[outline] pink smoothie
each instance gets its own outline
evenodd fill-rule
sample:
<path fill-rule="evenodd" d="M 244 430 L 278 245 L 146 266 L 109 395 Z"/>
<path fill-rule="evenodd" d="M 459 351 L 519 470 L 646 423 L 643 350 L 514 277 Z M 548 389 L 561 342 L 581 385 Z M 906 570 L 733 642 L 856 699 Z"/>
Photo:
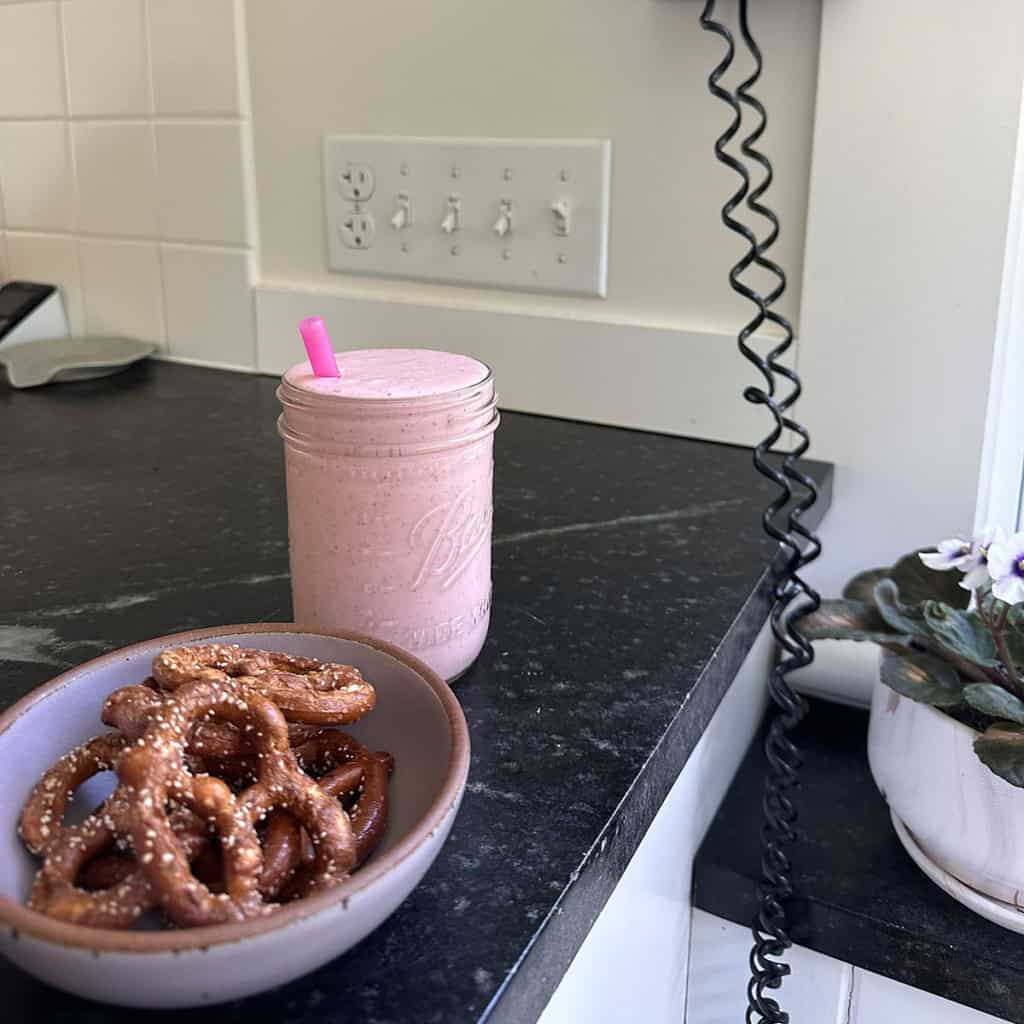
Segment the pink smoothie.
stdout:
<path fill-rule="evenodd" d="M 382 349 L 338 353 L 339 378 L 315 378 L 307 361 L 287 371 L 278 392 L 283 408 L 278 427 L 285 441 L 291 571 L 295 621 L 318 628 L 354 629 L 395 643 L 418 655 L 446 679 L 459 675 L 472 663 L 483 645 L 490 618 L 493 437 L 498 421 L 493 380 L 486 365 L 468 357 L 430 350 Z"/>

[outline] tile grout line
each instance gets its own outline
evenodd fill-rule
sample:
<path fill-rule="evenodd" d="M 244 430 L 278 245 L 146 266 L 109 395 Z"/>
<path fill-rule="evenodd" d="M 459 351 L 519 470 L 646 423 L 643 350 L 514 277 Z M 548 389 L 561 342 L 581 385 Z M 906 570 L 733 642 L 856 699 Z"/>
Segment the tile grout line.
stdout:
<path fill-rule="evenodd" d="M 131 244 L 156 244 L 176 248 L 191 248 L 237 255 L 247 255 L 252 251 L 248 246 L 192 239 L 182 239 L 164 238 L 157 235 L 122 235 L 100 232 L 85 232 L 72 229 L 16 228 L 8 226 L 4 228 L 9 234 L 26 237 L 69 239 L 80 239 Z"/>
<path fill-rule="evenodd" d="M 83 272 L 82 256 L 78 238 L 78 230 L 80 219 L 80 193 L 76 146 L 71 126 L 72 107 L 70 73 L 65 18 L 65 7 L 67 0 L 59 0 L 56 7 L 58 30 L 58 42 L 64 99 L 65 115 L 63 122 L 65 140 L 71 177 L 72 225 L 70 234 L 81 320 L 80 330 L 83 335 L 90 317 Z M 76 325 L 72 322 L 71 309 L 68 313 L 70 335 L 76 338 Z"/>
<path fill-rule="evenodd" d="M 156 105 L 153 58 L 152 21 L 151 17 L 150 0 L 140 0 L 142 9 L 146 70 L 147 100 L 150 112 L 149 121 L 150 146 L 153 163 L 156 191 L 154 202 L 156 208 L 154 212 L 158 230 L 162 232 L 160 204 L 160 171 L 156 133 Z M 165 267 L 162 244 L 156 241 L 156 251 L 159 282 L 158 297 L 160 341 L 160 350 L 167 354 L 171 353 L 171 342 L 168 324 L 169 320 L 167 310 L 167 293 L 165 277 Z"/>
<path fill-rule="evenodd" d="M 0 175 L 0 252 L 6 257 L 6 241 L 7 221 L 2 175 Z"/>
<path fill-rule="evenodd" d="M 91 115 L 74 116 L 70 115 L 5 115 L 0 118 L 0 122 L 25 123 L 40 122 L 45 123 L 69 120 L 77 124 L 146 124 L 151 122 L 161 124 L 199 124 L 224 125 L 243 124 L 247 119 L 237 115 L 181 114 L 155 114 Z M 8 5 L 0 0 L 0 8 Z"/>
<path fill-rule="evenodd" d="M 250 248 L 246 271 L 249 294 L 249 317 L 252 342 L 251 363 L 254 369 L 258 369 L 260 361 L 256 287 L 261 271 L 258 192 L 256 180 L 248 38 L 248 33 L 244 2 L 240 0 L 232 0 L 233 27 L 235 47 L 235 91 L 240 113 L 244 115 L 241 125 L 241 165 L 238 170 L 241 176 L 246 220 L 246 233 Z"/>

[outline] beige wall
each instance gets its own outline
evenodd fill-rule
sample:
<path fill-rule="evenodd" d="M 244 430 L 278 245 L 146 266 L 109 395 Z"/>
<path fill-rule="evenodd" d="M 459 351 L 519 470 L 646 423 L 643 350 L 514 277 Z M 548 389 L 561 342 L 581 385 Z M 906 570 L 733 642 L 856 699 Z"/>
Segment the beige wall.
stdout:
<path fill-rule="evenodd" d="M 447 0 L 443 3 L 414 3 L 407 0 L 251 0 L 247 3 L 263 282 L 335 290 L 356 287 L 362 296 L 445 303 L 479 301 L 508 312 L 528 312 L 729 333 L 742 311 L 723 284 L 728 265 L 741 251 L 718 221 L 718 209 L 733 179 L 710 157 L 713 139 L 726 123 L 726 112 L 707 94 L 706 77 L 722 46 L 698 26 L 699 4 L 677 0 Z M 474 292 L 401 282 L 348 279 L 325 270 L 320 140 L 328 132 L 432 136 L 609 137 L 614 147 L 609 293 L 607 301 Z M 779 176 L 773 199 L 786 228 L 777 252 L 794 277 L 788 312 L 797 310 L 813 112 L 820 0 L 761 0 L 754 9 L 755 25 L 770 59 L 762 93 L 774 114 L 767 142 Z"/>

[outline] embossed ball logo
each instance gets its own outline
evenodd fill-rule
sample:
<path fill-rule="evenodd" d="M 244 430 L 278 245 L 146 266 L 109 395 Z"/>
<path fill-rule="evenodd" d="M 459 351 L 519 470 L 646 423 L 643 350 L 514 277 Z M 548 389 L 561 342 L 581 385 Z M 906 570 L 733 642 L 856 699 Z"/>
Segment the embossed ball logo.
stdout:
<path fill-rule="evenodd" d="M 413 592 L 421 588 L 429 579 L 441 578 L 441 590 L 448 589 L 469 567 L 478 551 L 489 538 L 493 511 L 490 502 L 482 506 L 472 498 L 470 488 L 459 494 L 451 503 L 440 505 L 428 512 L 415 523 L 410 534 L 410 548 L 421 553 L 420 566 L 412 584 Z"/>

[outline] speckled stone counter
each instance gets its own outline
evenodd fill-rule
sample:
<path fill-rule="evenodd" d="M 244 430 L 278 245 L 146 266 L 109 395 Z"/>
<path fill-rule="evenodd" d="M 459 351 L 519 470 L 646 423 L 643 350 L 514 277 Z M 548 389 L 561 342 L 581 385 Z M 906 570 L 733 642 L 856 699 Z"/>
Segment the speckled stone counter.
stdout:
<path fill-rule="evenodd" d="M 419 889 L 380 929 L 348 954 L 306 978 L 250 1001 L 174 1015 L 176 1021 L 261 1022 L 527 1022 L 537 1017 L 611 891 L 730 683 L 768 613 L 773 546 L 760 535 L 758 517 L 771 488 L 754 475 L 747 450 L 525 415 L 505 414 L 496 442 L 493 621 L 485 652 L 456 687 L 471 728 L 473 755 L 468 791 L 449 842 Z M 154 362 L 105 381 L 16 393 L 0 383 L 0 442 L 4 483 L 0 507 L 0 706 L 8 704 L 65 667 L 126 643 L 189 627 L 290 617 L 283 465 L 272 379 Z M 6 963 L 0 963 L 3 1021 L 99 1024 L 138 1016 L 50 991 Z M 828 506 L 830 470 L 813 466 L 824 486 L 819 515 Z"/>
<path fill-rule="evenodd" d="M 1024 1024 L 1024 937 L 1001 928 L 966 909 L 932 883 L 904 851 L 892 826 L 888 810 L 871 777 L 866 754 L 868 712 L 815 700 L 795 739 L 804 758 L 797 794 L 799 841 L 791 847 L 796 898 L 790 902 L 791 936 L 798 944 L 892 979 L 1007 1020 Z M 756 841 L 766 764 L 759 739 L 751 747 L 703 843 L 694 868 L 694 906 L 745 926 L 754 919 L 760 848 Z"/>

